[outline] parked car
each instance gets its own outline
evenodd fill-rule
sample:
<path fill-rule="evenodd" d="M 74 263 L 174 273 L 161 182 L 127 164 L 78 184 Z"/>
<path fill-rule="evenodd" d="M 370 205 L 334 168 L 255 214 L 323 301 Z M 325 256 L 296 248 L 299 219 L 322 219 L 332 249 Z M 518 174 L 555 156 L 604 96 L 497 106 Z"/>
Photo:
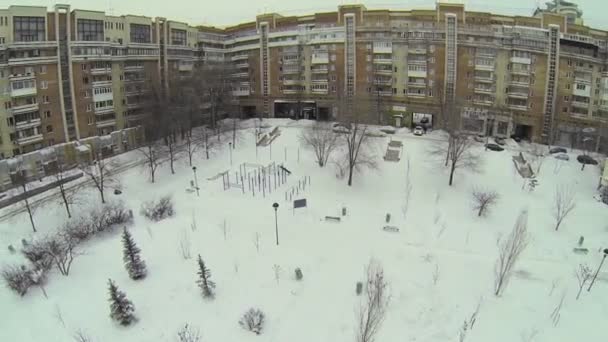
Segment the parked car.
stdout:
<path fill-rule="evenodd" d="M 416 126 L 414 129 L 413 134 L 417 136 L 422 136 L 424 133 L 424 129 L 420 126 Z"/>
<path fill-rule="evenodd" d="M 563 153 L 556 153 L 558 154 L 554 154 L 554 158 L 559 159 L 557 160 L 561 160 L 568 161 L 569 160 L 569 156 L 567 154 Z"/>
<path fill-rule="evenodd" d="M 514 141 L 519 143 L 520 142 L 522 141 L 522 137 L 521 136 L 513 135 L 511 137 Z"/>
<path fill-rule="evenodd" d="M 577 156 L 577 161 L 582 164 L 596 165 L 599 163 L 595 159 L 588 155 L 581 155 Z"/>
<path fill-rule="evenodd" d="M 505 145 L 505 139 L 499 137 L 495 137 L 494 139 L 495 143 L 502 146 L 503 145 Z"/>
<path fill-rule="evenodd" d="M 475 137 L 474 135 L 474 140 L 481 143 L 485 142 L 485 137 L 482 135 L 476 135 Z"/>
<path fill-rule="evenodd" d="M 485 145 L 486 148 L 493 151 L 504 151 L 504 148 L 499 145 L 491 143 L 489 143 Z"/>
<path fill-rule="evenodd" d="M 549 150 L 550 155 L 551 154 L 563 153 L 567 153 L 567 150 L 565 148 L 561 147 L 554 147 Z"/>

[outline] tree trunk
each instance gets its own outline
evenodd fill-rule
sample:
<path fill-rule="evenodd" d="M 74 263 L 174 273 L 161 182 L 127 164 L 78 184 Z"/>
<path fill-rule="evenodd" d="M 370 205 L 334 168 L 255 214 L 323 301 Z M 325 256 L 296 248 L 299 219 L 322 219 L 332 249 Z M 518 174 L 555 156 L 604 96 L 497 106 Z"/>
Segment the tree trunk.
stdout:
<path fill-rule="evenodd" d="M 349 171 L 348 186 L 352 186 L 352 179 L 353 175 L 354 165 L 349 165 Z"/>
<path fill-rule="evenodd" d="M 59 186 L 60 190 L 60 191 L 64 204 L 68 217 L 69 218 L 71 218 L 71 215 L 69 205 L 65 191 L 64 185 L 62 184 Z"/>
<path fill-rule="evenodd" d="M 484 206 L 481 206 L 478 212 L 478 217 L 481 217 L 482 214 L 484 209 Z"/>
<path fill-rule="evenodd" d="M 98 189 L 100 193 L 102 204 L 103 204 L 107 203 L 105 201 L 104 191 L 103 188 L 99 188 L 101 189 Z"/>
<path fill-rule="evenodd" d="M 30 207 L 29 202 L 26 197 L 25 201 L 26 207 L 29 217 L 30 221 L 32 226 L 33 232 L 37 232 L 33 218 L 33 214 Z"/>
<path fill-rule="evenodd" d="M 452 186 L 453 181 L 453 177 L 455 172 L 456 166 L 455 168 L 455 163 L 452 163 L 450 171 L 449 184 L 449 186 Z"/>

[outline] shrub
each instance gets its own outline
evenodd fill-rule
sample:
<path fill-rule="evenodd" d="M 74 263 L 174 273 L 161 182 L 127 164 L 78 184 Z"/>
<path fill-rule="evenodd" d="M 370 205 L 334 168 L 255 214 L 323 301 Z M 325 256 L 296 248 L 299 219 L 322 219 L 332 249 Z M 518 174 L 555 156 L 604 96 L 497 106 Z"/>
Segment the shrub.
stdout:
<path fill-rule="evenodd" d="M 303 274 L 300 268 L 296 268 L 295 271 L 295 277 L 297 281 L 298 279 L 298 281 L 303 279 Z"/>
<path fill-rule="evenodd" d="M 85 215 L 79 218 L 68 222 L 63 228 L 64 233 L 71 238 L 79 242 L 87 239 L 97 233 L 112 229 L 113 228 L 118 225 L 123 225 L 132 222 L 133 216 L 131 210 L 127 209 L 123 202 L 109 203 L 101 208 L 95 208 Z"/>
<path fill-rule="evenodd" d="M 264 322 L 265 315 L 261 310 L 252 308 L 245 313 L 239 322 L 240 325 L 245 329 L 255 333 L 255 334 L 260 335 L 262 331 Z"/>
<path fill-rule="evenodd" d="M 2 276 L 6 283 L 7 287 L 15 292 L 21 296 L 25 295 L 30 287 L 34 284 L 30 275 L 30 271 L 24 266 L 13 266 L 6 266 L 2 271 Z"/>
<path fill-rule="evenodd" d="M 178 336 L 179 342 L 197 342 L 201 341 L 200 333 L 199 333 L 198 329 L 195 329 L 188 324 L 184 324 L 186 325 L 180 329 L 177 334 Z"/>
<path fill-rule="evenodd" d="M 54 264 L 62 275 L 68 275 L 73 260 L 77 255 L 75 249 L 77 241 L 72 239 L 67 235 L 60 233 L 57 235 L 34 241 L 23 248 L 22 252 L 27 259 L 33 264 L 35 269 L 40 269 L 46 271 L 50 270 Z"/>
<path fill-rule="evenodd" d="M 156 202 L 153 201 L 142 203 L 141 214 L 150 220 L 157 222 L 166 218 L 174 215 L 174 210 L 172 200 L 170 196 L 165 196 Z"/>
<path fill-rule="evenodd" d="M 48 270 L 52 267 L 53 263 L 53 258 L 48 252 L 49 246 L 55 238 L 50 238 L 48 237 L 43 239 L 32 241 L 31 243 L 25 244 L 21 251 L 24 256 L 37 268 Z"/>

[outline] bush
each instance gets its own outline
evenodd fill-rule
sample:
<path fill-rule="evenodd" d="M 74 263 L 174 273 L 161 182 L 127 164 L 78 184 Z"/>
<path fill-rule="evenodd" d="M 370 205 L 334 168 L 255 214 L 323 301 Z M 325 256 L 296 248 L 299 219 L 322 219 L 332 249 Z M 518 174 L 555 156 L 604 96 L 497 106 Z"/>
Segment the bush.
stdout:
<path fill-rule="evenodd" d="M 6 267 L 2 270 L 2 276 L 6 283 L 7 287 L 17 293 L 21 296 L 25 295 L 30 287 L 34 284 L 30 275 L 31 271 L 24 266 L 13 266 L 15 265 Z"/>
<path fill-rule="evenodd" d="M 185 324 L 185 326 L 179 330 L 177 334 L 178 336 L 179 342 L 197 342 L 201 341 L 200 333 L 199 333 L 198 329 L 195 329 L 188 324 Z"/>
<path fill-rule="evenodd" d="M 46 238 L 44 239 L 36 240 L 24 245 L 21 251 L 25 258 L 29 260 L 36 268 L 47 270 L 51 268 L 53 264 L 53 260 L 52 256 L 48 253 L 49 249 L 49 246 L 55 238 Z"/>
<path fill-rule="evenodd" d="M 63 232 L 72 239 L 79 242 L 87 239 L 97 233 L 109 230 L 118 225 L 123 225 L 132 222 L 133 216 L 131 210 L 127 209 L 123 202 L 109 203 L 101 208 L 94 208 L 87 214 L 81 217 L 68 222 L 63 228 Z"/>
<path fill-rule="evenodd" d="M 298 280 L 299 281 L 303 279 L 303 274 L 300 268 L 296 268 L 295 271 L 295 276 L 296 280 Z"/>
<path fill-rule="evenodd" d="M 258 309 L 251 308 L 245 313 L 239 322 L 240 325 L 245 329 L 255 333 L 255 334 L 260 335 L 262 331 L 265 317 L 263 312 Z"/>
<path fill-rule="evenodd" d="M 150 220 L 157 222 L 166 218 L 174 215 L 174 210 L 172 200 L 170 196 L 163 196 L 160 200 L 156 202 L 153 201 L 142 203 L 141 214 Z"/>
<path fill-rule="evenodd" d="M 608 204 L 608 186 L 603 186 L 600 190 L 600 196 L 603 203 Z"/>

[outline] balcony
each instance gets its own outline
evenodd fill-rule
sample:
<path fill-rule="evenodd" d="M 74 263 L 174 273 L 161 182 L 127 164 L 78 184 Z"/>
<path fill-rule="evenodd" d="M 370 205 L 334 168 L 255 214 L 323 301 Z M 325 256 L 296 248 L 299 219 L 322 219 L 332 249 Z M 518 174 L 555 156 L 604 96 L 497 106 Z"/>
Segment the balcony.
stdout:
<path fill-rule="evenodd" d="M 475 70 L 486 71 L 494 71 L 494 65 L 492 64 L 475 64 L 474 68 Z"/>
<path fill-rule="evenodd" d="M 235 73 L 231 74 L 231 77 L 236 78 L 247 78 L 249 77 L 249 73 L 247 72 L 238 72 L 240 73 Z"/>
<path fill-rule="evenodd" d="M 24 88 L 18 89 L 11 89 L 11 97 L 33 96 L 37 95 L 37 90 L 35 86 L 33 87 Z"/>
<path fill-rule="evenodd" d="M 494 94 L 495 92 L 495 88 L 491 87 L 475 87 L 474 90 L 475 93 L 484 94 Z"/>
<path fill-rule="evenodd" d="M 494 105 L 494 101 L 490 99 L 473 99 L 473 103 L 477 105 L 488 106 L 492 106 Z"/>
<path fill-rule="evenodd" d="M 384 90 L 385 91 L 373 91 L 371 92 L 375 95 L 386 96 L 386 97 L 393 96 L 393 92 L 392 91 L 388 91 Z"/>
<path fill-rule="evenodd" d="M 374 85 L 380 85 L 391 86 L 393 83 L 392 79 L 388 78 L 390 79 L 375 79 L 373 82 Z"/>
<path fill-rule="evenodd" d="M 591 84 L 591 76 L 587 77 L 583 77 L 575 75 L 574 80 L 575 83 Z"/>
<path fill-rule="evenodd" d="M 574 68 L 576 72 L 580 72 L 588 74 L 592 74 L 593 73 L 593 69 L 592 68 L 588 68 L 588 66 L 586 65 L 582 66 L 576 65 L 575 66 Z"/>
<path fill-rule="evenodd" d="M 427 52 L 427 50 L 426 49 L 418 48 L 412 48 L 408 49 L 408 54 L 426 54 Z"/>
<path fill-rule="evenodd" d="M 250 94 L 250 93 L 249 89 L 245 90 L 236 90 L 232 91 L 232 95 L 235 96 L 240 97 L 245 96 L 249 96 Z"/>
<path fill-rule="evenodd" d="M 524 99 L 528 99 L 529 95 L 528 93 L 514 90 L 508 90 L 507 95 L 508 97 L 513 98 Z"/>
<path fill-rule="evenodd" d="M 589 103 L 588 102 L 572 101 L 571 104 L 574 107 L 583 108 L 587 108 L 589 107 Z"/>
<path fill-rule="evenodd" d="M 15 129 L 17 130 L 21 130 L 34 127 L 37 127 L 41 125 L 41 119 L 39 118 L 35 119 L 33 119 L 25 121 L 17 122 L 15 124 Z"/>
<path fill-rule="evenodd" d="M 311 92 L 315 94 L 328 94 L 328 89 L 312 89 Z"/>
<path fill-rule="evenodd" d="M 34 134 L 34 135 L 23 137 L 17 138 L 16 142 L 20 145 L 24 145 L 33 143 L 38 142 L 43 140 L 43 135 L 41 134 Z"/>
<path fill-rule="evenodd" d="M 244 63 L 240 63 L 236 64 L 236 68 L 242 69 L 245 68 L 249 68 L 249 63 L 247 62 L 242 62 Z"/>
<path fill-rule="evenodd" d="M 426 96 L 426 92 L 422 91 L 423 92 L 414 91 L 410 91 L 408 88 L 407 96 L 410 97 L 424 97 Z"/>
<path fill-rule="evenodd" d="M 284 94 L 296 94 L 298 91 L 295 89 L 283 89 L 282 92 Z"/>
<path fill-rule="evenodd" d="M 318 84 L 326 84 L 328 83 L 328 79 L 326 78 L 318 78 L 314 79 L 311 79 L 311 83 Z"/>
<path fill-rule="evenodd" d="M 289 74 L 299 74 L 303 72 L 300 69 L 296 68 L 283 68 L 282 73 L 286 75 Z M 314 74 L 314 69 L 313 72 Z"/>
<path fill-rule="evenodd" d="M 376 64 L 392 64 L 393 61 L 392 58 L 374 57 L 373 59 L 373 63 Z"/>
<path fill-rule="evenodd" d="M 408 87 L 415 88 L 426 88 L 426 83 L 424 82 L 408 82 L 407 85 Z"/>
<path fill-rule="evenodd" d="M 192 71 L 193 69 L 193 63 L 179 63 L 178 68 L 179 71 Z"/>
<path fill-rule="evenodd" d="M 284 85 L 298 85 L 302 83 L 303 81 L 295 79 L 284 79 L 283 82 Z"/>
<path fill-rule="evenodd" d="M 328 72 L 328 68 L 325 66 L 326 67 L 321 67 L 313 68 L 311 69 L 311 73 L 315 74 L 316 73 L 326 73 Z"/>
<path fill-rule="evenodd" d="M 373 53 L 376 54 L 391 54 L 392 52 L 392 46 L 390 43 L 387 47 L 386 45 L 374 44 L 373 47 Z"/>
<path fill-rule="evenodd" d="M 529 76 L 530 74 L 530 70 L 528 69 L 513 69 L 509 72 L 511 72 L 511 74 L 516 75 Z"/>
<path fill-rule="evenodd" d="M 528 109 L 529 108 L 525 105 L 509 104 L 508 102 L 507 107 L 510 109 L 521 111 L 527 111 Z"/>
<path fill-rule="evenodd" d="M 393 74 L 393 70 L 391 69 L 375 69 L 374 72 L 375 74 L 380 75 L 391 75 Z"/>
<path fill-rule="evenodd" d="M 530 58 L 522 57 L 510 57 L 510 62 L 513 63 L 530 65 L 531 64 L 531 60 Z"/>
<path fill-rule="evenodd" d="M 427 62 L 426 58 L 420 59 L 416 59 L 408 58 L 407 61 L 408 64 L 422 65 L 426 65 L 427 63 Z"/>
<path fill-rule="evenodd" d="M 528 81 L 524 82 L 511 80 L 509 83 L 511 85 L 519 87 L 524 87 L 529 88 L 530 85 Z"/>
<path fill-rule="evenodd" d="M 100 114 L 98 115 L 110 113 L 114 112 L 114 108 L 113 106 L 109 106 L 107 107 L 95 108 L 94 112 L 96 113 L 94 114 Z M 130 108 L 128 104 L 127 103 L 127 108 Z"/>
<path fill-rule="evenodd" d="M 113 71 L 112 70 L 111 68 L 94 68 L 90 70 L 90 73 L 93 75 L 102 75 L 109 74 Z"/>
<path fill-rule="evenodd" d="M 248 54 L 239 54 L 241 55 L 232 56 L 231 59 L 233 61 L 242 60 L 246 60 L 250 57 L 249 56 Z"/>
<path fill-rule="evenodd" d="M 314 64 L 328 64 L 329 62 L 329 57 L 328 55 L 320 54 L 313 54 L 312 56 L 311 63 Z"/>
<path fill-rule="evenodd" d="M 492 76 L 475 76 L 474 79 L 476 82 L 485 83 L 494 83 L 495 81 L 494 77 Z"/>
<path fill-rule="evenodd" d="M 105 127 L 112 126 L 116 125 L 116 119 L 108 119 L 110 120 L 96 121 L 95 124 L 97 128 L 100 128 Z"/>
<path fill-rule="evenodd" d="M 35 103 L 31 104 L 27 104 L 15 106 L 12 107 L 11 111 L 13 115 L 18 114 L 22 114 L 22 113 L 38 111 L 39 107 L 38 103 Z"/>
<path fill-rule="evenodd" d="M 124 70 L 125 72 L 138 71 L 142 71 L 144 70 L 144 66 L 142 65 L 126 65 L 124 66 Z"/>
<path fill-rule="evenodd" d="M 125 105 L 127 109 L 134 109 L 143 107 L 141 102 L 134 102 L 128 103 L 128 101 Z"/>
<path fill-rule="evenodd" d="M 111 87 L 112 85 L 112 81 L 108 80 L 105 80 L 101 81 L 95 81 L 91 82 L 92 87 Z M 130 81 L 126 79 L 125 79 L 125 81 Z"/>
<path fill-rule="evenodd" d="M 425 69 L 424 71 L 418 70 L 408 70 L 407 72 L 407 76 L 409 77 L 413 77 L 426 78 L 427 76 L 427 72 Z"/>

